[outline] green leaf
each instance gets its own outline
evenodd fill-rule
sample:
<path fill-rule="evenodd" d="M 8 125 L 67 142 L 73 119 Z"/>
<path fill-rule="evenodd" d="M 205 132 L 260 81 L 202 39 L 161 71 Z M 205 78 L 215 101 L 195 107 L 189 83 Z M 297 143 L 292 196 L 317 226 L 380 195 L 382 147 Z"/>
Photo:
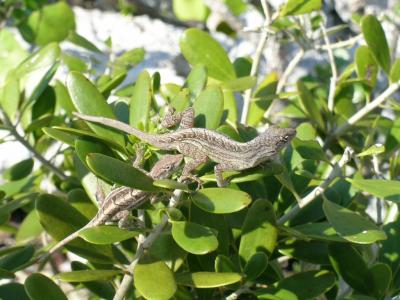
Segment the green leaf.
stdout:
<path fill-rule="evenodd" d="M 16 113 L 18 109 L 18 105 L 20 104 L 20 89 L 18 80 L 13 76 L 8 76 L 7 80 L 0 90 L 0 102 L 2 109 L 13 122 L 16 116 Z"/>
<path fill-rule="evenodd" d="M 268 74 L 258 86 L 252 97 L 249 109 L 249 115 L 248 113 L 247 123 L 251 126 L 256 126 L 262 119 L 265 113 L 270 106 L 275 96 L 277 86 L 279 79 L 277 73 L 273 72 Z"/>
<path fill-rule="evenodd" d="M 315 123 L 319 128 L 323 129 L 325 128 L 325 124 L 322 117 L 320 108 L 319 107 L 316 102 L 315 98 L 310 91 L 302 81 L 298 81 L 297 84 L 297 90 L 299 94 L 300 101 L 305 111 L 309 116 L 311 121 L 315 122 Z"/>
<path fill-rule="evenodd" d="M 15 274 L 14 273 L 4 269 L 0 269 L 0 279 L 11 279 L 15 278 Z M 4 299 L 1 296 L 1 292 L 0 295 L 0 299 Z M 1 291 L 1 287 L 0 289 Z"/>
<path fill-rule="evenodd" d="M 276 283 L 275 283 L 270 287 L 265 289 L 261 289 L 256 292 L 258 299 L 281 299 L 290 300 L 309 299 L 313 299 L 329 290 L 335 283 L 335 278 L 333 274 L 325 270 L 319 271 L 311 271 L 299 273 L 283 279 Z M 276 298 L 271 298 L 272 294 Z"/>
<path fill-rule="evenodd" d="M 136 231 L 130 231 L 121 229 L 115 226 L 110 226 L 102 225 L 82 230 L 79 235 L 81 237 L 85 240 L 91 243 L 96 244 L 111 244 L 132 238 L 133 237 L 138 236 L 140 232 Z"/>
<path fill-rule="evenodd" d="M 135 287 L 141 294 L 145 299 L 149 299 L 166 300 L 171 298 L 175 294 L 177 287 L 172 271 L 168 268 L 164 262 L 158 261 L 159 262 L 145 263 L 140 262 L 135 267 L 133 275 L 135 279 L 134 284 Z"/>
<path fill-rule="evenodd" d="M 101 94 L 93 84 L 81 74 L 77 72 L 71 72 L 67 78 L 67 86 L 71 99 L 78 111 L 78 112 L 89 115 L 101 116 L 111 118 L 115 118 L 111 108 L 107 103 Z M 124 136 L 120 133 L 114 130 L 91 122 L 87 122 L 88 126 L 101 137 L 112 140 L 123 147 L 125 146 Z"/>
<path fill-rule="evenodd" d="M 323 209 L 326 216 L 329 222 L 339 235 L 345 239 L 351 242 L 361 244 L 370 244 L 375 242 L 379 240 L 383 240 L 387 238 L 385 233 L 376 226 L 375 224 L 354 212 L 348 209 L 334 203 L 328 200 L 323 200 Z"/>
<path fill-rule="evenodd" d="M 363 192 L 366 192 L 377 197 L 388 200 L 396 202 L 400 202 L 400 182 L 396 180 L 371 179 L 370 179 L 345 179 L 352 184 L 352 186 Z"/>
<path fill-rule="evenodd" d="M 243 271 L 246 276 L 246 279 L 251 281 L 255 279 L 261 275 L 264 272 L 268 265 L 268 256 L 263 252 L 257 252 L 253 255 L 252 255 L 246 264 Z"/>
<path fill-rule="evenodd" d="M 314 239 L 323 241 L 346 242 L 346 240 L 340 237 L 335 230 L 329 223 L 325 222 L 320 222 L 316 223 L 312 223 L 304 224 L 288 228 L 291 230 L 294 230 L 299 233 L 303 236 L 302 238 L 310 239 Z"/>
<path fill-rule="evenodd" d="M 80 35 L 74 31 L 70 31 L 70 32 L 67 39 L 68 39 L 68 41 L 78 46 L 93 52 L 101 53 L 103 52 L 99 49 L 92 43 L 84 37 Z"/>
<path fill-rule="evenodd" d="M 376 83 L 377 75 L 378 75 L 379 67 L 376 60 L 374 55 L 368 46 L 360 46 L 356 51 L 355 55 L 356 69 L 357 74 L 359 78 L 365 79 L 371 82 L 372 87 L 374 87 Z"/>
<path fill-rule="evenodd" d="M 29 42 L 33 42 L 36 44 L 41 46 L 46 45 L 52 42 L 60 42 L 67 38 L 70 31 L 75 29 L 75 20 L 73 12 L 69 5 L 65 2 L 62 1 L 44 6 L 39 10 L 33 12 L 29 17 L 26 24 L 21 28 L 24 38 Z"/>
<path fill-rule="evenodd" d="M 175 189 L 177 189 L 185 191 L 189 191 L 189 188 L 187 184 L 168 179 L 157 179 L 159 180 L 154 180 L 153 185 L 157 187 L 174 190 Z"/>
<path fill-rule="evenodd" d="M 312 123 L 305 122 L 301 124 L 296 128 L 296 137 L 301 140 L 314 140 L 316 137 L 316 131 L 312 125 L 310 124 Z"/>
<path fill-rule="evenodd" d="M 286 4 L 280 9 L 280 16 L 287 16 L 305 14 L 309 13 L 316 10 L 320 10 L 322 4 L 321 0 L 288 0 Z"/>
<path fill-rule="evenodd" d="M 24 284 L 25 285 L 25 289 L 31 300 L 68 300 L 67 298 L 59 286 L 47 277 L 39 273 L 34 273 L 27 277 Z"/>
<path fill-rule="evenodd" d="M 386 152 L 385 151 L 385 146 L 381 144 L 376 144 L 371 146 L 367 149 L 358 154 L 357 153 L 357 157 L 361 157 L 365 156 L 374 155 L 382 153 Z"/>
<path fill-rule="evenodd" d="M 232 213 L 241 210 L 246 207 L 251 203 L 251 199 L 249 195 L 243 191 L 231 189 L 223 188 L 206 188 L 200 190 L 193 195 L 192 198 L 193 203 L 197 205 L 200 208 L 208 212 L 217 214 L 221 214 Z"/>
<path fill-rule="evenodd" d="M 287 239 L 279 245 L 279 252 L 290 257 L 298 260 L 320 265 L 329 265 L 330 263 L 328 257 L 328 245 L 326 242 L 316 241 L 314 240 L 308 241 L 292 239 Z"/>
<path fill-rule="evenodd" d="M 205 21 L 209 13 L 209 9 L 205 4 L 203 0 L 173 0 L 172 3 L 173 12 L 178 19 L 182 21 Z"/>
<path fill-rule="evenodd" d="M 120 185 L 142 190 L 147 191 L 157 191 L 161 190 L 153 185 L 153 179 L 131 165 L 117 159 L 98 153 L 92 153 L 86 156 L 87 163 L 93 173 L 102 178 L 111 182 L 116 183 Z"/>
<path fill-rule="evenodd" d="M 187 255 L 187 252 L 180 248 L 174 240 L 170 232 L 164 232 L 156 239 L 149 250 L 149 255 L 155 259 L 163 261 L 174 271 L 177 271 L 184 262 Z"/>
<path fill-rule="evenodd" d="M 237 273 L 230 273 L 226 272 L 222 273 L 204 272 L 197 272 L 195 273 L 184 273 L 176 275 L 176 280 L 178 284 L 188 286 L 199 288 L 214 288 L 223 286 L 235 283 L 241 281 L 241 275 Z"/>
<path fill-rule="evenodd" d="M 190 28 L 185 31 L 180 41 L 181 52 L 189 63 L 193 66 L 198 64 L 202 64 L 207 68 L 209 76 L 220 81 L 227 81 L 235 79 L 236 75 L 233 66 L 228 57 L 225 51 L 217 41 L 212 38 L 209 34 L 194 28 Z"/>
<path fill-rule="evenodd" d="M 236 92 L 239 91 L 243 91 L 252 88 L 256 83 L 256 77 L 252 76 L 244 76 L 246 77 L 242 77 L 228 81 L 226 81 L 221 84 L 221 88 L 225 90 L 228 90 Z"/>
<path fill-rule="evenodd" d="M 172 227 L 171 232 L 174 239 L 177 244 L 182 248 L 188 252 L 193 254 L 202 255 L 214 251 L 218 246 L 218 241 L 216 237 L 214 232 L 209 228 L 195 223 L 183 221 L 172 221 Z"/>
<path fill-rule="evenodd" d="M 317 160 L 325 161 L 329 162 L 329 160 L 326 155 L 324 151 L 320 145 L 317 141 L 313 140 L 304 141 L 297 138 L 292 139 L 292 145 L 302 158 L 306 159 Z"/>
<path fill-rule="evenodd" d="M 54 276 L 54 278 L 58 279 L 65 282 L 84 282 L 100 280 L 109 280 L 118 275 L 124 273 L 120 270 L 101 270 L 95 269 L 97 270 L 83 270 L 67 272 L 60 273 Z"/>
<path fill-rule="evenodd" d="M 99 281 L 82 282 L 83 285 L 92 292 L 102 298 L 106 299 L 110 299 L 114 298 L 115 290 L 110 282 L 103 280 L 97 280 Z M 91 270 L 89 267 L 82 263 L 76 261 L 72 261 L 74 262 L 71 262 L 71 269 L 74 271 Z"/>
<path fill-rule="evenodd" d="M 70 118 L 72 116 L 72 112 L 76 110 L 72 102 L 71 98 L 65 85 L 59 81 L 57 79 L 54 86 L 54 90 L 56 94 L 56 111 L 60 110 L 58 109 L 63 109 Z"/>
<path fill-rule="evenodd" d="M 41 194 L 36 200 L 36 209 L 39 215 L 40 222 L 43 227 L 55 240 L 59 241 L 86 225 L 89 220 L 81 214 L 81 213 L 64 200 L 53 195 L 47 194 Z M 103 263 L 111 263 L 115 261 L 114 250 L 111 246 L 105 245 L 97 245 L 95 246 L 86 242 L 79 238 L 77 238 L 69 243 L 66 248 L 73 252 L 94 262 Z"/>
<path fill-rule="evenodd" d="M 276 225 L 276 219 L 274 210 L 271 203 L 268 200 L 260 199 L 254 202 L 248 211 L 242 227 L 239 251 L 242 266 L 246 264 L 256 252 L 263 252 L 270 256 L 274 250 L 277 242 L 278 232 Z"/>
<path fill-rule="evenodd" d="M 378 299 L 382 299 L 387 293 L 389 289 L 391 281 L 392 281 L 392 274 L 391 270 L 389 266 L 383 263 L 376 263 L 375 265 L 371 266 L 369 270 L 372 276 L 373 280 L 373 287 L 374 285 L 373 295 Z"/>
<path fill-rule="evenodd" d="M 352 287 L 356 290 L 364 294 L 370 295 L 373 289 L 372 282 L 373 279 L 371 273 L 370 273 L 366 264 L 361 255 L 357 252 L 355 248 L 349 244 L 341 243 L 334 243 L 329 245 L 329 258 L 333 267 L 337 273 L 341 275 L 344 280 Z"/>
<path fill-rule="evenodd" d="M 398 250 L 400 246 L 400 222 L 396 221 L 383 225 L 383 229 L 386 234 L 388 238 L 381 242 L 381 247 L 379 251 L 378 261 L 382 262 L 388 265 L 391 269 L 394 278 L 400 269 L 400 258 Z"/>
<path fill-rule="evenodd" d="M 398 59 L 396 59 L 391 68 L 390 74 L 390 78 L 391 82 L 396 82 L 400 80 L 400 58 Z"/>
<path fill-rule="evenodd" d="M 15 240 L 17 244 L 22 244 L 32 240 L 39 236 L 39 235 L 43 230 L 42 226 L 40 224 L 38 216 L 36 212 L 37 211 L 32 210 L 24 219 L 20 226 L 16 235 Z"/>
<path fill-rule="evenodd" d="M 85 137 L 83 138 L 79 138 L 75 139 L 75 150 L 77 155 L 84 165 L 88 168 L 89 168 L 86 163 L 86 158 L 89 153 L 98 153 L 110 156 L 114 156 L 112 152 L 107 146 L 95 139 L 93 139 L 89 137 Z"/>
<path fill-rule="evenodd" d="M 10 70 L 14 69 L 19 64 L 24 60 L 28 53 L 25 49 L 16 38 L 16 34 L 11 32 L 7 28 L 3 28 L 0 32 L 0 53 L 3 53 L 0 57 L 0 85 L 2 87 L 5 82 L 6 77 Z"/>
<path fill-rule="evenodd" d="M 55 43 L 51 43 L 28 57 L 16 68 L 13 74 L 18 80 L 19 78 L 20 85 L 24 90 L 24 94 L 26 101 L 24 104 L 26 108 L 33 104 L 47 87 L 54 74 L 58 67 L 61 51 L 60 47 Z"/>
<path fill-rule="evenodd" d="M 129 122 L 131 126 L 139 129 L 146 130 L 148 129 L 149 114 L 150 112 L 152 95 L 151 92 L 151 80 L 150 76 L 147 71 L 142 71 L 139 75 L 135 84 L 132 97 L 130 103 L 130 113 Z"/>
<path fill-rule="evenodd" d="M 14 299 L 23 300 L 31 300 L 26 293 L 23 285 L 19 283 L 11 282 L 12 283 L 8 283 L 1 285 L 0 286 L 0 299 L 5 300 L 16 300 Z"/>
<path fill-rule="evenodd" d="M 0 258 L 0 268 L 3 269 L 10 271 L 16 271 L 33 257 L 35 251 L 34 246 L 30 245 L 22 248 L 16 248 L 12 250 L 15 250 L 5 255 Z"/>
<path fill-rule="evenodd" d="M 135 48 L 124 52 L 123 54 L 116 58 L 113 65 L 114 69 L 112 74 L 114 75 L 122 72 L 126 72 L 125 73 L 129 71 L 131 67 L 138 65 L 144 59 L 145 55 L 145 50 L 142 48 Z"/>
<path fill-rule="evenodd" d="M 62 142 L 71 146 L 74 146 L 75 144 L 75 138 L 71 135 L 60 130 L 53 128 L 46 127 L 41 130 L 45 133 L 45 134 L 52 138 Z"/>
<path fill-rule="evenodd" d="M 127 75 L 126 71 L 121 71 L 118 73 L 114 74 L 104 82 L 98 84 L 98 89 L 101 94 L 105 97 L 107 97 L 111 92 L 111 91 L 117 87 L 123 82 Z"/>
<path fill-rule="evenodd" d="M 371 50 L 379 64 L 387 75 L 390 71 L 390 53 L 384 30 L 376 17 L 372 15 L 368 15 L 363 18 L 361 22 L 362 33 L 367 44 Z"/>
<path fill-rule="evenodd" d="M 223 113 L 224 107 L 224 100 L 222 92 L 219 87 L 215 86 L 211 86 L 203 90 L 198 97 L 194 102 L 193 106 L 195 113 L 195 127 L 200 127 L 210 129 L 216 129 L 220 125 Z"/>
<path fill-rule="evenodd" d="M 216 257 L 215 262 L 215 271 L 221 273 L 237 272 L 238 268 L 232 261 L 230 257 L 223 255 L 220 254 Z"/>
<path fill-rule="evenodd" d="M 194 98 L 198 97 L 200 93 L 204 88 L 206 86 L 207 80 L 207 70 L 204 65 L 198 64 L 200 65 L 195 65 L 189 74 L 186 80 L 184 87 L 187 87 L 189 91 L 191 96 Z"/>
<path fill-rule="evenodd" d="M 4 179 L 12 181 L 21 179 L 27 176 L 31 173 L 33 168 L 34 162 L 32 158 L 30 158 L 21 161 L 15 164 L 8 169 L 3 173 L 3 177 Z"/>

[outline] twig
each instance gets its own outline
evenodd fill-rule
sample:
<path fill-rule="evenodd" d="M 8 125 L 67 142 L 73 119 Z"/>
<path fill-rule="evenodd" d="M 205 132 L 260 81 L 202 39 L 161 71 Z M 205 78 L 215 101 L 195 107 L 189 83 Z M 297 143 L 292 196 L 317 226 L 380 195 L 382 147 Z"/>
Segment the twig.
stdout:
<path fill-rule="evenodd" d="M 51 171 L 62 180 L 66 180 L 68 177 L 59 169 L 50 162 L 47 160 L 38 152 L 18 133 L 16 129 L 7 115 L 2 109 L 2 107 L 0 107 L 0 116 L 3 121 L 4 124 L 10 128 L 8 128 L 10 132 L 13 136 L 14 136 L 16 140 L 22 144 L 25 148 L 31 152 L 34 157 L 42 163 L 42 165 Z"/>
<path fill-rule="evenodd" d="M 257 72 L 258 72 L 259 66 L 261 59 L 262 54 L 267 41 L 270 34 L 267 30 L 263 30 L 258 44 L 250 72 L 250 76 L 256 76 Z M 248 115 L 251 98 L 253 92 L 253 88 L 249 88 L 251 89 L 246 90 L 244 96 L 244 100 L 242 113 L 241 118 L 241 123 L 246 124 Z M 271 17 L 268 5 L 266 0 L 260 0 L 264 11 L 265 17 L 264 27 L 267 28 L 271 23 Z"/>
<path fill-rule="evenodd" d="M 332 112 L 334 108 L 334 98 L 336 89 L 336 85 L 338 76 L 337 69 L 332 49 L 330 46 L 330 43 L 328 35 L 327 35 L 325 26 L 322 22 L 321 25 L 321 29 L 325 43 L 327 47 L 328 56 L 330 61 L 331 71 L 332 75 L 330 80 L 330 84 L 328 100 L 328 110 Z"/>
<path fill-rule="evenodd" d="M 331 50 L 339 48 L 349 47 L 352 46 L 360 40 L 363 38 L 362 34 L 360 34 L 358 35 L 353 37 L 347 40 L 335 43 L 328 45 L 317 45 L 314 47 L 318 50 L 326 50 L 331 49 Z"/>
<path fill-rule="evenodd" d="M 154 228 L 153 232 L 148 235 L 143 241 L 139 241 L 137 250 L 133 260 L 128 268 L 132 274 L 135 267 L 147 249 L 149 249 L 154 242 L 159 236 L 163 231 L 168 222 L 168 216 L 165 214 L 162 218 L 161 223 Z M 133 281 L 133 278 L 131 274 L 125 274 L 121 283 L 115 294 L 113 300 L 123 300 L 128 291 L 132 285 Z M 179 202 L 179 200 L 182 194 L 182 190 L 175 190 L 170 200 L 169 207 L 175 207 Z"/>
<path fill-rule="evenodd" d="M 277 223 L 281 225 L 292 219 L 299 213 L 301 209 L 309 204 L 320 195 L 325 192 L 328 187 L 334 180 L 334 179 L 342 174 L 341 168 L 348 163 L 351 159 L 353 155 L 353 150 L 348 146 L 344 151 L 344 152 L 341 158 L 332 168 L 326 180 L 320 185 L 315 188 L 308 194 L 303 198 L 287 213 L 280 218 Z"/>
<path fill-rule="evenodd" d="M 331 136 L 328 139 L 326 144 L 330 141 L 335 137 L 340 136 L 344 132 L 351 126 L 353 125 L 369 113 L 380 105 L 386 100 L 400 88 L 400 81 L 396 81 L 398 82 L 393 83 L 382 93 L 375 99 L 366 105 L 360 110 L 348 119 L 348 121 L 341 126 L 335 129 Z"/>
<path fill-rule="evenodd" d="M 225 300 L 234 300 L 238 299 L 238 297 L 242 294 L 250 291 L 248 284 L 245 284 L 225 298 Z"/>

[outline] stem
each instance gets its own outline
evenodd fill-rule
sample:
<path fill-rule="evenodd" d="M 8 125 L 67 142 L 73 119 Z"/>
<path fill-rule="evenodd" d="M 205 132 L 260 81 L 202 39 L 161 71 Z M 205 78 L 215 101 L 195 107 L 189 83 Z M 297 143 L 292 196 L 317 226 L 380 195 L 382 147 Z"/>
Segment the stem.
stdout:
<path fill-rule="evenodd" d="M 259 66 L 264 48 L 268 39 L 269 33 L 267 30 L 263 30 L 256 51 L 250 72 L 250 76 L 256 76 L 258 72 Z M 250 88 L 245 91 L 244 98 L 243 108 L 241 118 L 241 123 L 246 124 L 248 115 L 251 98 L 252 93 L 254 88 Z M 269 26 L 271 22 L 271 18 L 269 9 L 268 5 L 265 0 L 260 0 L 262 5 L 265 16 L 265 20 L 264 25 L 265 28 Z"/>
<path fill-rule="evenodd" d="M 51 171 L 62 180 L 66 180 L 68 177 L 62 171 L 47 160 L 38 152 L 19 134 L 9 118 L 5 112 L 4 113 L 1 107 L 0 108 L 0 115 L 5 125 L 9 127 L 9 129 L 10 133 L 14 136 L 16 140 L 22 144 L 25 148 L 31 152 L 34 157 L 42 163 L 42 165 Z"/>
<path fill-rule="evenodd" d="M 314 47 L 318 50 L 322 50 L 335 49 L 339 48 L 348 47 L 352 46 L 360 40 L 362 39 L 362 34 L 357 35 L 347 40 L 335 43 L 328 45 L 317 45 Z"/>
<path fill-rule="evenodd" d="M 159 236 L 163 231 L 169 220 L 168 215 L 165 214 L 162 219 L 160 224 L 159 224 L 154 228 L 153 232 L 148 235 L 145 239 L 141 241 L 139 239 L 138 247 L 135 255 L 133 260 L 128 268 L 132 274 L 125 274 L 121 283 L 115 294 L 113 300 L 123 300 L 133 283 L 133 279 L 132 275 L 135 267 L 147 249 L 149 249 L 153 243 Z M 178 205 L 182 192 L 181 190 L 175 190 L 171 198 L 169 203 L 169 207 L 174 207 Z"/>
<path fill-rule="evenodd" d="M 278 95 L 283 89 L 290 75 L 294 70 L 297 66 L 305 54 L 305 50 L 301 47 L 300 49 L 289 63 L 287 67 L 281 77 L 277 85 L 276 94 Z M 273 109 L 274 103 L 277 101 L 273 101 L 267 110 L 264 114 L 264 118 L 268 119 L 273 110 L 272 107 Z"/>
<path fill-rule="evenodd" d="M 327 47 L 328 57 L 329 57 L 332 75 L 330 80 L 330 84 L 328 100 L 328 110 L 332 112 L 334 107 L 334 99 L 336 87 L 337 80 L 338 76 L 336 64 L 334 58 L 333 52 L 331 46 L 330 48 L 330 43 L 329 39 L 327 35 L 325 26 L 321 23 L 321 28 L 324 40 Z"/>
<path fill-rule="evenodd" d="M 375 99 L 369 103 L 367 104 L 360 110 L 352 116 L 351 116 L 349 120 L 341 126 L 337 128 L 336 129 L 328 139 L 328 141 L 332 140 L 335 136 L 339 136 L 351 126 L 353 125 L 369 113 L 380 105 L 386 100 L 400 88 L 400 81 L 396 81 L 398 82 L 393 83 L 381 94 Z"/>
<path fill-rule="evenodd" d="M 242 294 L 250 291 L 249 286 L 247 285 L 243 285 L 238 289 L 229 295 L 230 296 L 225 297 L 225 300 L 234 300 L 238 299 L 238 297 Z"/>
<path fill-rule="evenodd" d="M 353 150 L 351 148 L 347 147 L 344 152 L 340 160 L 334 165 L 327 178 L 323 183 L 315 188 L 308 194 L 304 198 L 300 199 L 296 205 L 287 213 L 278 220 L 278 224 L 281 225 L 292 219 L 299 213 L 301 209 L 309 204 L 313 201 L 320 195 L 325 192 L 328 187 L 334 180 L 334 179 L 342 174 L 341 168 L 350 161 L 353 154 Z"/>

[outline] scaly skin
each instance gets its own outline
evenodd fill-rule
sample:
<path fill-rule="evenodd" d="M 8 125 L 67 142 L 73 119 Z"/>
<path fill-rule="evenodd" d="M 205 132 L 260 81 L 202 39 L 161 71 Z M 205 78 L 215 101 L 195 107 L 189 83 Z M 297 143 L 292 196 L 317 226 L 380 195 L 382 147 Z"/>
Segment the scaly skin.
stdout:
<path fill-rule="evenodd" d="M 119 213 L 127 211 L 139 206 L 148 200 L 154 193 L 139 190 L 127 187 L 120 187 L 110 192 L 101 204 L 101 206 L 97 213 L 89 223 L 77 231 L 68 236 L 59 242 L 49 250 L 48 255 L 50 255 L 79 236 L 80 232 L 85 229 L 101 225 L 111 220 Z M 183 159 L 183 155 L 166 155 L 159 160 L 153 167 L 148 175 L 154 179 L 163 179 L 169 177 L 177 168 Z"/>
<path fill-rule="evenodd" d="M 86 121 L 102 124 L 125 132 L 133 135 L 155 147 L 165 150 L 176 150 L 185 156 L 193 159 L 186 164 L 182 174 L 183 177 L 191 177 L 189 173 L 199 165 L 209 160 L 216 162 L 215 170 L 218 186 L 224 186 L 224 182 L 222 176 L 222 171 L 238 171 L 254 167 L 261 163 L 274 157 L 282 149 L 289 144 L 296 134 L 296 130 L 291 128 L 280 128 L 273 126 L 269 127 L 265 132 L 248 142 L 242 143 L 235 141 L 224 135 L 215 131 L 202 128 L 188 128 L 193 122 L 194 114 L 193 109 L 190 108 L 182 113 L 182 121 L 185 125 L 172 132 L 163 134 L 152 134 L 143 132 L 126 124 L 119 121 L 107 118 L 74 113 L 77 117 Z"/>

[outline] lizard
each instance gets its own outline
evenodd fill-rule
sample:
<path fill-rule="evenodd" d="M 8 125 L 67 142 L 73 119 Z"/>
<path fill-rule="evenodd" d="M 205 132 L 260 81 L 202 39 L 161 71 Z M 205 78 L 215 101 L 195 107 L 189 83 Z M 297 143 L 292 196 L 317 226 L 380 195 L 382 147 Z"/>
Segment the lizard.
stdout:
<path fill-rule="evenodd" d="M 292 128 L 280 128 L 275 126 L 271 126 L 262 133 L 253 139 L 247 142 L 238 142 L 219 132 L 203 128 L 194 128 L 194 111 L 191 106 L 176 116 L 168 112 L 162 124 L 165 127 L 176 125 L 179 121 L 181 126 L 176 130 L 171 132 L 160 134 L 147 133 L 132 127 L 125 123 L 112 119 L 99 116 L 92 116 L 74 112 L 75 116 L 83 120 L 100 124 L 126 132 L 153 146 L 163 150 L 176 150 L 183 155 L 192 159 L 191 161 L 185 163 L 182 173 L 181 180 L 188 178 L 196 179 L 190 173 L 200 165 L 210 160 L 216 163 L 214 170 L 216 176 L 218 187 L 224 187 L 226 183 L 222 176 L 222 171 L 238 171 L 248 169 L 256 166 L 263 162 L 271 159 L 281 150 L 289 144 L 296 134 L 296 130 Z"/>
<path fill-rule="evenodd" d="M 141 205 L 142 203 L 146 202 L 153 193 L 123 186 L 121 186 L 111 191 L 101 202 L 100 207 L 96 215 L 83 227 L 66 237 L 51 248 L 47 254 L 50 255 L 73 240 L 78 237 L 82 230 L 104 224 L 109 221 L 113 221 L 114 217 L 121 218 L 120 221 L 128 218 L 130 210 Z M 178 167 L 183 159 L 183 155 L 178 154 L 176 155 L 166 155 L 159 160 L 152 168 L 148 175 L 154 179 L 163 179 L 169 177 Z M 133 165 L 138 164 L 138 156 Z M 119 222 L 120 228 L 122 222 Z"/>

